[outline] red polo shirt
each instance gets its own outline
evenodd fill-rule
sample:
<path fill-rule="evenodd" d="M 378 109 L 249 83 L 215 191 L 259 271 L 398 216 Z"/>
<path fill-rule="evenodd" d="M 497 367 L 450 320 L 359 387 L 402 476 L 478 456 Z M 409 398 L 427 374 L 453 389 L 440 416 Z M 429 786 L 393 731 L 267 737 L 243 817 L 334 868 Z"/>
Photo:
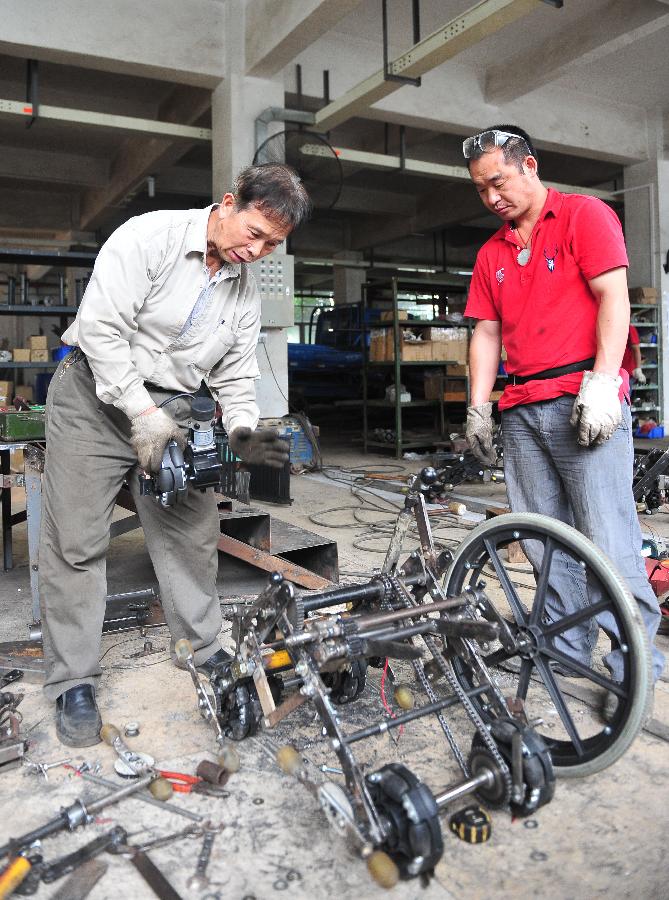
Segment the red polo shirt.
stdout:
<path fill-rule="evenodd" d="M 589 196 L 561 193 L 551 188 L 532 235 L 530 260 L 524 268 L 516 260 L 522 247 L 512 223 L 505 223 L 483 246 L 477 256 L 464 315 L 477 319 L 501 321 L 503 343 L 507 353 L 506 372 L 522 376 L 580 361 L 596 355 L 596 322 L 599 305 L 588 285 L 589 280 L 612 269 L 629 265 L 620 221 L 614 211 L 600 200 Z M 579 372 L 551 379 L 533 380 L 523 385 L 508 385 L 498 404 L 501 409 L 578 393 L 583 375 Z"/>

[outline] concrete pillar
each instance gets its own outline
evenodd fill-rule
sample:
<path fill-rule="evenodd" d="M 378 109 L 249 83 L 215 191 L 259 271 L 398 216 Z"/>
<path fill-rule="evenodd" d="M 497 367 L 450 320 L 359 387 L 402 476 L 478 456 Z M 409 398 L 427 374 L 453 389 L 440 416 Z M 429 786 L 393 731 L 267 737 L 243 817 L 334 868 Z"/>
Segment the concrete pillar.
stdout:
<path fill-rule="evenodd" d="M 226 76 L 212 93 L 212 180 L 213 198 L 218 199 L 230 189 L 238 172 L 252 162 L 255 151 L 254 125 L 256 117 L 267 108 L 284 106 L 284 87 L 282 77 L 269 80 L 244 76 L 245 67 L 245 4 L 239 0 L 229 0 L 226 4 Z M 284 126 L 280 123 L 274 130 L 282 130 Z"/>
<path fill-rule="evenodd" d="M 362 300 L 362 285 L 366 279 L 367 269 L 363 267 L 351 266 L 346 266 L 344 261 L 358 262 L 362 261 L 364 255 L 360 252 L 350 251 L 341 251 L 334 254 L 333 258 L 341 262 L 334 265 L 333 274 L 334 299 L 335 305 L 358 302 Z"/>
<path fill-rule="evenodd" d="M 663 266 L 669 250 L 669 161 L 664 159 L 662 133 L 658 122 L 657 141 L 651 141 L 652 158 L 648 161 L 625 168 L 624 184 L 626 241 L 630 258 L 630 266 L 628 278 L 630 287 L 648 286 L 657 288 L 661 341 L 661 367 L 659 415 L 666 429 L 669 425 L 669 274 L 665 273 Z"/>

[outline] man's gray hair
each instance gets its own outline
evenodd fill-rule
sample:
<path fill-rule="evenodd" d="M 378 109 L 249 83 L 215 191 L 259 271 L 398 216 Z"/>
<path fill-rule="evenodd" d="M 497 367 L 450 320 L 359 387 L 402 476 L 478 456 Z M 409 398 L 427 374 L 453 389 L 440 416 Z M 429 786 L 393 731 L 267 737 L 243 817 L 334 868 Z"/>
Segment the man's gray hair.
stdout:
<path fill-rule="evenodd" d="M 268 163 L 247 167 L 239 173 L 233 188 L 237 208 L 241 210 L 253 205 L 268 218 L 277 221 L 293 230 L 309 217 L 312 207 L 310 198 L 297 172 L 290 166 L 283 164 Z"/>

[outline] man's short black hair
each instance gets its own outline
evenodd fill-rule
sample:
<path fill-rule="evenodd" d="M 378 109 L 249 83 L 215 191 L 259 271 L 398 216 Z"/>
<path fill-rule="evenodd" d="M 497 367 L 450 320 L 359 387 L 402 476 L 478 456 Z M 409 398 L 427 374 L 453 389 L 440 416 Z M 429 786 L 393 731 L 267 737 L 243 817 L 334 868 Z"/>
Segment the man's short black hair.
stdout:
<path fill-rule="evenodd" d="M 527 155 L 531 155 L 538 160 L 537 154 L 529 134 L 523 129 L 518 126 L 510 124 L 495 124 L 484 130 L 492 130 L 510 133 L 518 136 L 519 140 L 511 139 L 507 140 L 502 148 L 505 163 L 510 164 L 515 164 L 519 171 L 523 173 L 523 162 Z M 478 148 L 471 159 L 479 159 L 483 154 Z"/>
<path fill-rule="evenodd" d="M 310 216 L 312 204 L 307 192 L 296 171 L 290 166 L 283 164 L 268 163 L 246 167 L 237 177 L 233 189 L 237 209 L 241 210 L 253 205 L 268 218 L 277 221 L 293 230 Z"/>

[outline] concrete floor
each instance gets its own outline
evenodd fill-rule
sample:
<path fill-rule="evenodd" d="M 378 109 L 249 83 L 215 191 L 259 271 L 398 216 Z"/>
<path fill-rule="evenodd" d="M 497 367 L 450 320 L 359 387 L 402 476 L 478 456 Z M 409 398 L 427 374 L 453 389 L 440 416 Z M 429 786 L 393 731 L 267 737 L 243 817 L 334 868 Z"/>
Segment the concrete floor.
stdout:
<path fill-rule="evenodd" d="M 397 898 L 500 898 L 652 898 L 669 897 L 666 840 L 666 784 L 669 779 L 668 743 L 644 731 L 623 759 L 604 772 L 586 779 L 559 781 L 553 802 L 527 821 L 493 811 L 493 838 L 483 846 L 466 845 L 449 833 L 444 816 L 444 855 L 428 888 L 416 882 L 402 883 L 393 891 Z M 371 882 L 364 866 L 329 829 L 316 801 L 304 788 L 280 772 L 273 759 L 278 746 L 292 740 L 313 763 L 338 763 L 320 742 L 313 712 L 304 706 L 273 730 L 240 744 L 242 769 L 229 781 L 227 799 L 175 794 L 172 802 L 201 813 L 223 827 L 212 849 L 209 892 L 194 893 L 185 883 L 194 870 L 202 838 L 185 840 L 152 852 L 150 856 L 180 894 L 216 900 L 264 900 L 288 891 L 293 898 L 357 897 L 372 898 L 386 894 Z M 139 721 L 142 735 L 127 742 L 134 748 L 152 754 L 163 768 L 192 773 L 200 760 L 215 757 L 214 734 L 198 714 L 190 677 L 170 664 L 166 651 L 142 658 L 131 658 L 143 645 L 137 631 L 103 636 L 104 670 L 98 697 L 104 720 L 121 726 L 130 720 Z M 382 563 L 388 538 L 355 521 L 351 507 L 359 505 L 346 486 L 318 474 L 292 478 L 292 507 L 264 506 L 275 516 L 338 541 L 342 581 L 361 581 Z M 4 814 L 0 822 L 0 842 L 35 828 L 78 797 L 97 797 L 103 792 L 60 768 L 50 770 L 48 781 L 19 769 L 0 775 Z M 460 774 L 435 721 L 424 719 L 407 728 L 399 739 L 386 735 L 361 744 L 360 757 L 373 769 L 393 760 L 405 762 L 437 792 L 458 779 Z M 136 842 L 184 828 L 188 820 L 131 799 L 107 809 L 88 828 L 46 839 L 44 853 L 50 860 L 78 847 L 120 823 Z M 33 760 L 100 761 L 103 776 L 113 779 L 114 752 L 104 744 L 79 752 L 61 746 L 55 735 L 52 707 L 42 699 L 39 685 L 26 683 L 21 710 Z M 25 639 L 30 610 L 25 525 L 15 529 L 15 569 L 0 575 L 0 617 L 3 640 Z M 155 580 L 139 530 L 113 539 L 108 562 L 109 592 L 148 586 Z M 104 854 L 109 869 L 90 895 L 95 900 L 123 896 L 141 899 L 155 896 L 127 860 Z M 380 718 L 380 673 L 373 669 L 363 698 L 342 714 L 347 728 Z M 242 575 L 222 562 L 221 594 L 251 594 Z M 326 465 L 359 466 L 362 457 L 355 450 L 332 449 L 325 452 Z M 669 727 L 669 686 L 662 680 L 656 687 L 655 719 Z M 503 487 L 476 485 L 461 489 L 498 503 L 504 501 Z M 465 716 L 458 713 L 448 717 L 467 751 L 472 731 Z M 388 457 L 367 456 L 364 467 L 388 474 L 396 464 Z M 669 536 L 669 516 L 661 513 L 650 520 L 654 530 Z M 164 627 L 150 632 L 155 648 L 167 648 L 169 637 Z M 369 511 L 357 515 L 365 522 L 387 521 L 392 514 Z M 40 887 L 37 898 L 52 897 L 59 884 Z M 444 529 L 441 537 L 462 538 L 462 530 Z M 314 526 L 309 516 L 320 513 L 328 526 Z M 406 472 L 415 471 L 422 463 L 401 463 Z M 659 638 L 663 650 L 669 653 L 669 639 Z M 596 714 L 583 704 L 583 716 Z"/>

